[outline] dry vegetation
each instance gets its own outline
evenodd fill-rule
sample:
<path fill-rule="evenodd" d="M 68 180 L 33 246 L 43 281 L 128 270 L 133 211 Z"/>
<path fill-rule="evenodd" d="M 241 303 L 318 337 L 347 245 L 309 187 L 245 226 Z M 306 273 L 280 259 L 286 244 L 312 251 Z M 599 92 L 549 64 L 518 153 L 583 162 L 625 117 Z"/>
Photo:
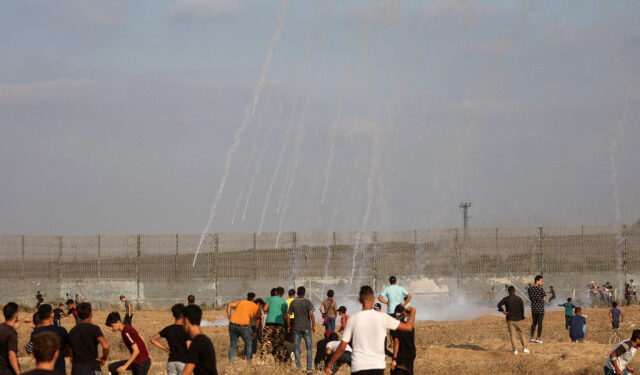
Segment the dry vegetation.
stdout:
<path fill-rule="evenodd" d="M 607 354 L 619 339 L 614 336 L 608 318 L 608 309 L 585 309 L 589 331 L 585 344 L 571 343 L 564 328 L 563 311 L 548 312 L 545 318 L 544 344 L 530 344 L 531 354 L 512 355 L 504 319 L 496 316 L 487 316 L 470 321 L 448 322 L 421 322 L 417 324 L 416 341 L 418 357 L 415 364 L 416 374 L 432 374 L 439 373 L 464 374 L 602 374 L 602 367 Z M 264 365 L 247 366 L 245 359 L 237 358 L 234 366 L 230 368 L 227 357 L 229 341 L 226 327 L 205 327 L 204 331 L 213 340 L 217 355 L 219 374 L 300 374 L 293 368 L 276 368 L 271 359 Z M 139 311 L 134 318 L 134 326 L 147 341 L 153 334 L 172 321 L 169 311 Z M 126 359 L 128 353 L 122 344 L 119 333 L 112 333 L 103 325 L 107 312 L 95 312 L 94 322 L 100 325 L 108 341 L 112 346 L 110 361 Z M 620 335 L 626 340 L 634 328 L 640 328 L 640 306 L 623 308 L 626 320 L 621 324 Z M 24 326 L 19 329 L 20 361 L 24 371 L 33 367 L 33 360 L 26 355 L 24 348 L 32 327 Z M 147 344 L 154 362 L 149 374 L 164 374 L 166 355 L 152 345 Z M 204 319 L 214 321 L 223 314 L 217 311 L 205 311 Z M 64 326 L 70 330 L 72 323 L 71 318 L 64 318 Z M 322 337 L 318 332 L 314 338 L 314 343 Z M 347 374 L 347 369 L 341 369 L 338 373 Z"/>

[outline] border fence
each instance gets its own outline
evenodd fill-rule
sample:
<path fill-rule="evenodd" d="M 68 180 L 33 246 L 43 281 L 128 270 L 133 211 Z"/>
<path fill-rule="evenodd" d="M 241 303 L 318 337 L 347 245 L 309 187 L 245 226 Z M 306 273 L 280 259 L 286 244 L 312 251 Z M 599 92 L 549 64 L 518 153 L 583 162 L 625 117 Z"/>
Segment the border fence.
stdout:
<path fill-rule="evenodd" d="M 127 284 L 118 284 L 140 301 L 171 301 L 166 295 L 173 285 L 199 284 L 207 288 L 207 298 L 215 304 L 243 294 L 239 288 L 267 291 L 276 282 L 292 286 L 300 284 L 300 280 L 337 280 L 347 285 L 365 281 L 379 288 L 391 274 L 406 278 L 422 278 L 455 280 L 456 288 L 461 289 L 465 279 L 480 276 L 494 278 L 537 274 L 579 274 L 616 273 L 626 280 L 628 274 L 640 272 L 640 225 L 623 226 L 596 226 L 450 229 L 438 230 L 261 233 L 216 233 L 207 235 L 196 263 L 192 266 L 194 255 L 200 236 L 191 234 L 146 234 L 67 236 L 0 235 L 0 282 L 30 301 L 36 289 L 48 290 L 58 298 L 63 297 L 70 285 L 86 285 L 89 281 L 102 283 L 100 288 L 115 288 L 111 283 L 119 281 Z"/>

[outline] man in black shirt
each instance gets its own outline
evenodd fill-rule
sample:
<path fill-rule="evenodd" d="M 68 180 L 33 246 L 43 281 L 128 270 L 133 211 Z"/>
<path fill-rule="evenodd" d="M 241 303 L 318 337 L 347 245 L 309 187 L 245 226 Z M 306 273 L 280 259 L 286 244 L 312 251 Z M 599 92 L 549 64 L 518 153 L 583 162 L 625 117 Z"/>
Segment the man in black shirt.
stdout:
<path fill-rule="evenodd" d="M 167 365 L 167 375 L 181 375 L 184 369 L 187 356 L 187 348 L 191 341 L 184 329 L 184 315 L 185 307 L 182 303 L 174 305 L 171 309 L 172 313 L 175 320 L 173 324 L 166 327 L 154 335 L 151 339 L 151 343 L 165 352 L 169 355 Z M 160 338 L 165 338 L 168 344 L 168 347 L 161 343 Z"/>
<path fill-rule="evenodd" d="M 409 332 L 396 330 L 390 332 L 393 342 L 393 355 L 391 365 L 391 375 L 413 375 L 413 365 L 416 357 L 415 336 L 415 329 L 413 329 Z M 402 322 L 406 322 L 407 314 L 403 305 L 397 305 L 394 312 L 394 317 Z"/>
<path fill-rule="evenodd" d="M 11 375 L 20 373 L 20 369 L 17 356 L 18 350 L 18 336 L 17 329 L 24 323 L 29 323 L 29 318 L 19 319 L 18 309 L 18 305 L 12 301 L 3 306 L 3 314 L 5 318 L 5 322 L 0 325 L 0 375 Z"/>
<path fill-rule="evenodd" d="M 509 295 L 500 301 L 497 306 L 499 311 L 505 315 L 510 338 L 512 346 L 513 354 L 518 354 L 516 346 L 516 335 L 518 335 L 523 347 L 523 353 L 529 353 L 529 351 L 525 344 L 522 330 L 519 325 L 524 319 L 524 304 L 522 299 L 515 295 L 515 286 L 509 286 L 508 289 Z M 504 307 L 506 307 L 506 312 L 504 308 Z"/>
<path fill-rule="evenodd" d="M 55 365 L 55 370 L 65 375 L 66 371 L 64 356 L 66 347 L 68 343 L 68 335 L 67 330 L 63 327 L 53 325 L 54 314 L 51 305 L 47 304 L 43 304 L 38 308 L 37 315 L 40 321 L 40 325 L 32 331 L 29 343 L 26 346 L 26 350 L 29 355 L 33 352 L 34 338 L 39 334 L 45 332 L 53 332 L 58 338 L 60 343 L 59 352 Z"/>
<path fill-rule="evenodd" d="M 56 363 L 58 359 L 62 354 L 60 351 L 60 339 L 54 332 L 42 332 L 32 337 L 33 351 L 33 355 L 36 361 L 36 369 L 29 371 L 23 375 L 64 375 L 64 372 L 60 372 L 55 370 Z"/>
<path fill-rule="evenodd" d="M 36 308 L 38 308 L 44 301 L 43 295 L 42 295 L 40 291 L 38 289 L 36 296 L 37 301 Z"/>
<path fill-rule="evenodd" d="M 217 375 L 216 360 L 214 346 L 210 340 L 202 331 L 200 324 L 202 315 L 202 311 L 200 307 L 196 305 L 190 305 L 185 308 L 184 317 L 184 330 L 188 335 L 192 341 L 187 353 L 186 362 L 182 375 Z"/>
<path fill-rule="evenodd" d="M 530 338 L 530 342 L 542 343 L 544 342 L 540 339 L 543 327 L 544 311 L 545 313 L 544 305 L 546 298 L 546 293 L 543 288 L 543 275 L 537 275 L 534 280 L 534 286 L 528 288 L 528 293 L 531 304 L 532 320 Z M 537 339 L 534 340 L 534 333 L 537 325 Z"/>
<path fill-rule="evenodd" d="M 61 325 L 61 317 L 62 317 L 64 313 L 63 308 L 64 306 L 61 302 L 56 309 L 53 309 L 54 316 L 53 319 L 53 325 L 56 326 L 60 327 Z"/>
<path fill-rule="evenodd" d="M 92 311 L 90 303 L 84 302 L 79 304 L 77 311 L 80 322 L 74 326 L 69 333 L 68 337 L 69 343 L 68 347 L 72 360 L 72 375 L 96 375 L 101 373 L 101 367 L 107 361 L 109 353 L 109 346 L 104 337 L 100 329 L 97 325 L 92 324 Z M 98 359 L 98 344 L 102 345 L 102 357 Z"/>

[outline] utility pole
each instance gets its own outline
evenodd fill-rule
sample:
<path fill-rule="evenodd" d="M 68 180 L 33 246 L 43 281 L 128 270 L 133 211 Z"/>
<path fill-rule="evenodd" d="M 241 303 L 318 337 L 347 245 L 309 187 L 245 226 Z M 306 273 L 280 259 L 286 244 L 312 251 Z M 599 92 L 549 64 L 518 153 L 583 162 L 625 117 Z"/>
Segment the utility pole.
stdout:
<path fill-rule="evenodd" d="M 471 206 L 471 202 L 463 202 L 461 203 L 460 203 L 459 207 L 462 211 L 463 215 L 463 219 L 464 229 L 466 230 L 468 227 L 468 223 L 471 216 L 468 215 L 468 210 Z"/>

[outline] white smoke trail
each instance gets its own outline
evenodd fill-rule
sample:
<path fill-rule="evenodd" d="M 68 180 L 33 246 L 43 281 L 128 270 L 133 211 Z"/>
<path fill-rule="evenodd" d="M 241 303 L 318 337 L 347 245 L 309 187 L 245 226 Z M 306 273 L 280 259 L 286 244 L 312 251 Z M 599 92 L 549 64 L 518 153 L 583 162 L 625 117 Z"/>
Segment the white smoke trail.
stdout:
<path fill-rule="evenodd" d="M 254 157 L 259 131 L 256 130 L 262 125 L 262 120 L 260 119 L 255 127 L 256 129 L 253 134 L 253 137 L 249 155 L 247 164 L 244 171 L 242 179 L 242 184 L 241 188 L 240 193 L 237 198 L 235 203 L 231 222 L 235 224 L 240 207 L 242 201 L 245 193 L 245 190 L 249 176 L 249 172 L 251 168 L 251 163 Z"/>
<path fill-rule="evenodd" d="M 275 247 L 277 249 L 279 245 L 279 241 L 287 211 L 290 204 L 290 195 L 295 181 L 297 168 L 298 168 L 302 145 L 305 137 L 308 120 L 308 113 L 313 99 L 317 93 L 318 87 L 321 81 L 322 77 L 323 68 L 318 71 L 315 82 L 312 89 L 308 94 L 304 105 L 298 130 L 295 147 L 293 151 L 293 158 L 291 171 L 283 201 L 282 212 L 280 218 L 278 232 Z"/>
<path fill-rule="evenodd" d="M 273 131 L 275 127 L 275 121 L 273 121 L 269 127 L 262 150 L 260 152 L 256 162 L 252 176 L 250 181 L 244 206 L 241 220 L 244 222 L 247 214 L 249 204 L 252 196 L 253 188 L 256 178 L 261 168 L 265 153 L 268 148 L 270 144 L 270 139 L 272 135 Z"/>
<path fill-rule="evenodd" d="M 272 178 L 268 188 L 257 233 L 259 236 L 262 232 L 266 216 L 266 212 L 269 205 L 277 177 L 279 175 L 287 148 L 288 143 L 290 138 L 294 123 L 299 99 L 301 95 L 302 86 L 298 86 L 292 99 L 290 115 L 285 135 Z M 298 80 L 306 75 L 307 65 L 313 40 L 316 34 L 317 20 L 314 18 L 309 36 L 306 42 L 303 58 L 301 60 L 301 67 L 298 76 Z M 288 185 L 286 180 L 283 186 Z M 279 213 L 280 207 L 278 207 L 277 211 Z"/>
<path fill-rule="evenodd" d="M 284 0 L 277 16 L 279 23 L 267 47 L 267 54 L 266 58 L 259 81 L 253 93 L 253 100 L 252 104 L 246 108 L 245 114 L 241 125 L 236 132 L 234 136 L 234 142 L 228 152 L 225 163 L 223 176 L 220 183 L 219 188 L 212 203 L 208 220 L 206 225 L 202 232 L 194 257 L 192 266 L 194 267 L 206 235 L 211 228 L 217 209 L 218 203 L 223 193 L 230 171 L 232 158 L 240 143 L 241 137 L 252 119 L 260 97 L 272 59 L 274 46 L 279 41 L 284 24 L 284 14 L 289 5 L 292 0 Z"/>

